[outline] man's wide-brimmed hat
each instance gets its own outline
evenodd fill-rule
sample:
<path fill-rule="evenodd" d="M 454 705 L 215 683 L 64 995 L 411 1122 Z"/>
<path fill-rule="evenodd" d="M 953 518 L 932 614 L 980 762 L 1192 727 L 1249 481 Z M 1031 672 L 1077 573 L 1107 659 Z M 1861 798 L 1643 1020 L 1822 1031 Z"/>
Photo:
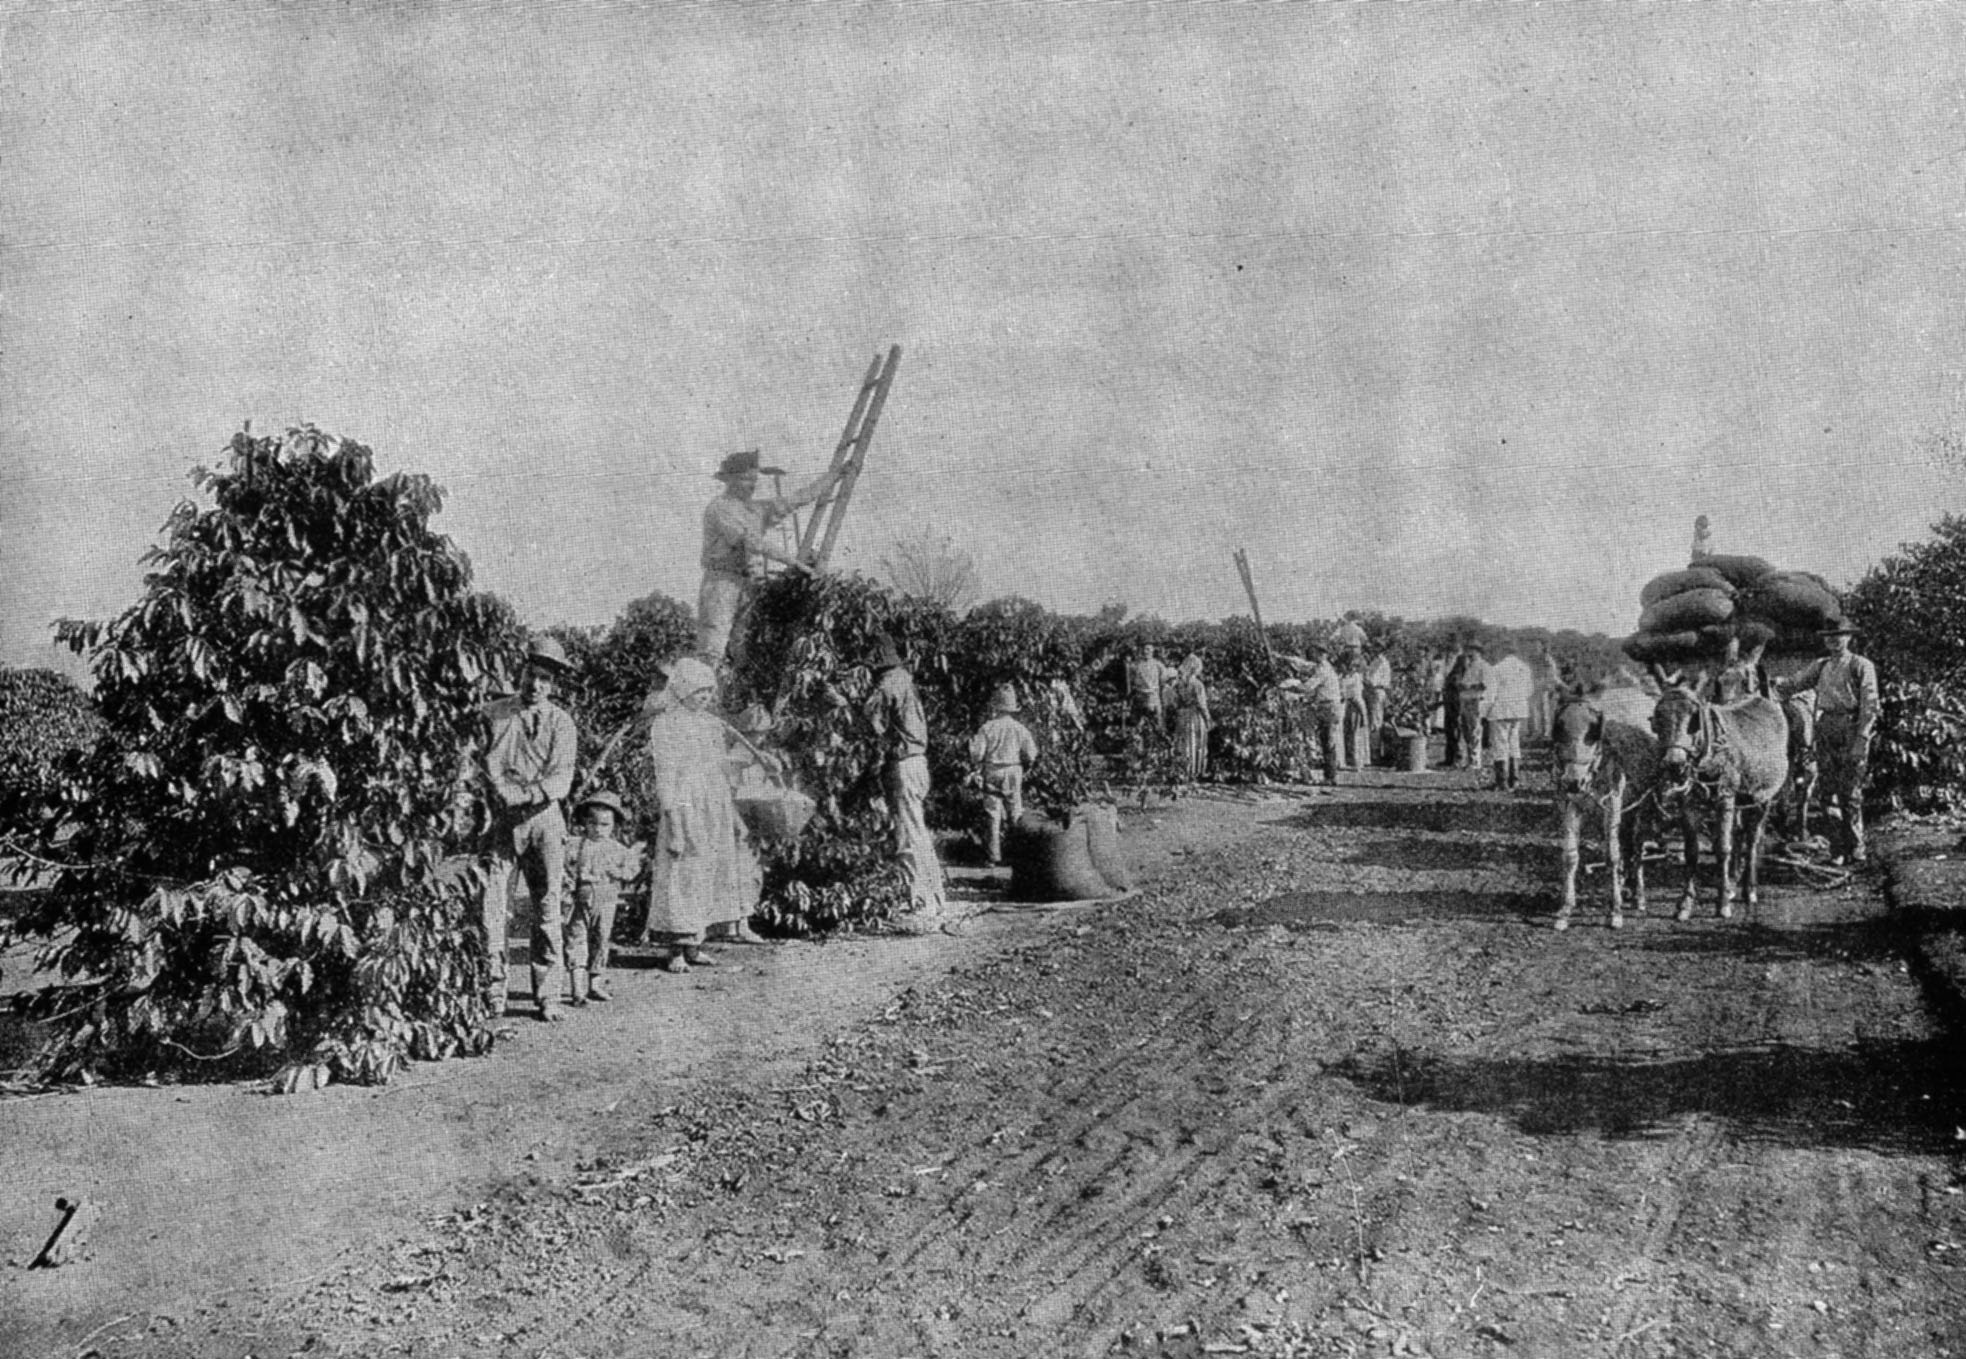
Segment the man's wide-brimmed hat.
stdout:
<path fill-rule="evenodd" d="M 874 644 L 876 665 L 883 668 L 904 665 L 906 660 L 894 638 L 884 633 L 875 638 Z"/>
<path fill-rule="evenodd" d="M 996 713 L 1014 713 L 1021 711 L 1015 686 L 1005 683 L 992 694 L 991 710 Z"/>
<path fill-rule="evenodd" d="M 563 674 L 572 672 L 573 667 L 561 645 L 551 637 L 541 637 L 530 642 L 527 649 L 526 663 Z"/>
<path fill-rule="evenodd" d="M 597 806 L 609 809 L 618 819 L 625 818 L 625 808 L 618 796 L 610 791 L 603 790 L 589 794 L 578 801 L 575 806 L 576 817 L 585 812 L 588 808 Z"/>
<path fill-rule="evenodd" d="M 1845 636 L 1856 635 L 1860 630 L 1847 619 L 1837 619 L 1826 624 L 1818 630 L 1820 636 Z"/>
<path fill-rule="evenodd" d="M 733 453 L 725 457 L 714 476 L 719 479 L 726 480 L 745 474 L 783 475 L 783 469 L 761 466 L 761 450 L 754 448 Z"/>

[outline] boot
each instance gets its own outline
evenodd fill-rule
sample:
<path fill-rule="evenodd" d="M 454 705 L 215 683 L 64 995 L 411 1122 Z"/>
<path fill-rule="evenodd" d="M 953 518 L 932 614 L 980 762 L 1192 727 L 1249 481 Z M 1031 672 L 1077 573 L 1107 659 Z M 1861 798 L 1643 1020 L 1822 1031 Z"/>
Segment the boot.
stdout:
<path fill-rule="evenodd" d="M 1518 761 L 1514 758 L 1510 758 L 1507 762 L 1507 788 L 1512 791 L 1518 787 Z"/>
<path fill-rule="evenodd" d="M 1509 786 L 1507 778 L 1506 762 L 1502 760 L 1496 760 L 1493 765 L 1493 789 L 1498 790 L 1504 790 Z"/>

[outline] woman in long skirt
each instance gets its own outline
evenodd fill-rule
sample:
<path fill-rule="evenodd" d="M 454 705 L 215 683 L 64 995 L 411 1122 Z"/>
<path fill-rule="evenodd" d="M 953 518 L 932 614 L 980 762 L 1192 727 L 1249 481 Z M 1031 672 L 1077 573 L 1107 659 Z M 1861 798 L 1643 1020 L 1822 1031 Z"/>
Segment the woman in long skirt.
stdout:
<path fill-rule="evenodd" d="M 1206 689 L 1201 679 L 1203 664 L 1199 654 L 1190 654 L 1179 667 L 1174 685 L 1174 741 L 1181 767 L 1189 779 L 1200 780 L 1206 775 L 1210 716 Z"/>
<path fill-rule="evenodd" d="M 715 673 L 700 661 L 685 657 L 669 669 L 668 700 L 651 723 L 649 748 L 660 821 L 656 838 L 646 942 L 667 944 L 673 949 L 665 966 L 674 973 L 714 961 L 701 948 L 712 935 L 751 937 L 746 923 L 758 907 L 760 874 L 733 796 L 725 724 L 711 708 L 715 692 Z"/>

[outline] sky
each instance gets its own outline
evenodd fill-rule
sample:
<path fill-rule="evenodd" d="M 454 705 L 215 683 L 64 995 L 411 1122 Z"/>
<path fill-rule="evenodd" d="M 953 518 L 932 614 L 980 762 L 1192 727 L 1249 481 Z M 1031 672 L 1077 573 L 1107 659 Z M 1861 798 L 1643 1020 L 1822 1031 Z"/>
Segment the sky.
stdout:
<path fill-rule="evenodd" d="M 917 4 L 106 0 L 0 5 L 0 665 L 49 664 L 51 619 L 113 616 L 141 595 L 141 554 L 244 420 L 260 433 L 306 421 L 373 446 L 381 469 L 426 472 L 448 493 L 437 523 L 529 624 L 602 624 L 650 590 L 694 600 L 701 513 L 723 454 L 752 445 L 799 475 L 824 468 L 870 359 L 898 343 L 903 355 L 835 564 L 872 571 L 902 538 L 943 534 L 977 561 L 983 590 L 1082 613 L 1116 602 L 1175 621 L 1247 612 L 1232 553 L 1247 550 L 1268 621 L 1329 618 L 1346 609 L 1628 633 L 1646 579 L 1684 564 L 1696 514 L 1710 516 L 1717 545 L 1850 583 L 1960 502 L 1966 409 L 1966 7 L 1942 4 L 1339 3 L 961 0 Z"/>

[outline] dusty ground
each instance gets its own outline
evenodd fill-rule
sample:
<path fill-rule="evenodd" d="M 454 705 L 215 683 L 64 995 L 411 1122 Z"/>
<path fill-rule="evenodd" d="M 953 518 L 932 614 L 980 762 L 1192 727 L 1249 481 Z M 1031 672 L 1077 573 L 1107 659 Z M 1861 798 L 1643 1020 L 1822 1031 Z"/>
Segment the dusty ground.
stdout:
<path fill-rule="evenodd" d="M 403 1088 L 277 1100 L 229 1089 L 95 1092 L 0 1108 L 8 1151 L 27 1150 L 0 1231 L 24 1242 L 12 1200 L 123 1156 L 124 1214 L 105 1224 L 95 1260 L 65 1271 L 5 1274 L 13 1332 L 52 1353 L 1006 1356 L 1087 1354 L 1966 1355 L 1966 1105 L 1955 1048 L 1936 1030 L 1870 880 L 1827 894 L 1775 880 L 1758 923 L 1645 919 L 1614 935 L 1594 912 L 1564 936 L 1547 930 L 1556 862 L 1546 799 L 1464 791 L 1466 775 L 1385 776 L 1328 796 L 1187 802 L 1127 819 L 1148 890 L 1117 906 L 984 916 L 965 937 L 731 951 L 742 971 L 628 978 L 629 1003 L 520 1040 L 489 1061 L 421 1068 Z"/>

